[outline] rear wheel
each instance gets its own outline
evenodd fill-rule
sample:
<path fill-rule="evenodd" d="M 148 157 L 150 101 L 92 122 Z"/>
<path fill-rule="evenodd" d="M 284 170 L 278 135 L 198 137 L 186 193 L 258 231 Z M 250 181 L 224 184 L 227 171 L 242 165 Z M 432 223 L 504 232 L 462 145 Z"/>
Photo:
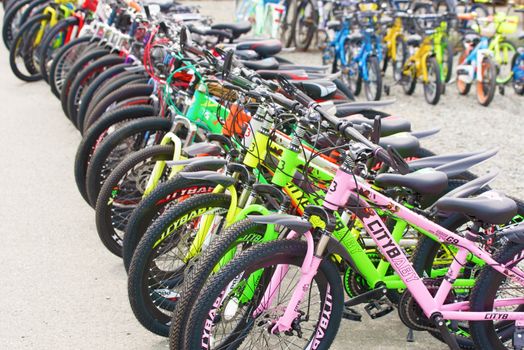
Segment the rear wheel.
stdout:
<path fill-rule="evenodd" d="M 293 43 L 294 35 L 293 17 L 297 7 L 297 0 L 286 0 L 285 5 L 286 9 L 284 15 L 281 19 L 281 22 L 279 30 L 280 35 L 280 39 L 284 46 L 285 47 L 291 47 Z"/>
<path fill-rule="evenodd" d="M 504 84 L 508 83 L 511 79 L 513 75 L 511 62 L 516 52 L 515 46 L 511 43 L 507 41 L 499 43 L 500 47 L 499 54 L 495 53 L 494 57 L 496 64 L 497 62 L 498 70 L 497 78 L 496 80 L 498 84 Z"/>
<path fill-rule="evenodd" d="M 427 76 L 427 81 L 424 82 L 424 93 L 426 101 L 430 104 L 435 105 L 439 102 L 440 96 L 442 89 L 441 74 L 439 65 L 434 57 L 431 56 L 427 58 L 426 64 Z"/>
<path fill-rule="evenodd" d="M 376 101 L 380 100 L 382 91 L 382 77 L 378 60 L 376 56 L 369 56 L 367 62 L 368 80 L 364 82 L 365 88 L 365 92 L 367 100 L 372 101 Z"/>
<path fill-rule="evenodd" d="M 488 57 L 483 57 L 481 65 L 482 77 L 482 81 L 477 81 L 477 98 L 479 103 L 484 106 L 488 106 L 490 104 L 494 97 L 496 89 L 496 68 L 492 60 Z"/>
<path fill-rule="evenodd" d="M 354 96 L 358 96 L 360 94 L 362 86 L 362 77 L 360 71 L 359 65 L 355 58 L 357 55 L 361 44 L 348 41 L 346 41 L 344 45 L 344 50 L 345 48 L 347 66 L 342 68 L 343 70 L 342 75 L 342 79 Z"/>
<path fill-rule="evenodd" d="M 467 83 L 460 79 L 460 77 L 457 77 L 456 82 L 458 92 L 462 95 L 467 95 L 469 92 L 471 88 L 471 83 Z M 462 65 L 467 64 L 466 59 L 468 57 L 468 53 L 467 51 L 463 51 L 459 57 L 458 64 L 458 66 Z"/>
<path fill-rule="evenodd" d="M 294 42 L 298 50 L 307 51 L 315 35 L 318 25 L 319 18 L 317 9 L 313 0 L 298 0 L 297 8 L 293 20 Z"/>
<path fill-rule="evenodd" d="M 402 76 L 402 72 L 405 62 L 407 58 L 407 46 L 402 36 L 397 36 L 396 41 L 396 55 L 395 59 L 392 63 L 393 69 L 393 77 L 395 81 L 401 80 Z"/>

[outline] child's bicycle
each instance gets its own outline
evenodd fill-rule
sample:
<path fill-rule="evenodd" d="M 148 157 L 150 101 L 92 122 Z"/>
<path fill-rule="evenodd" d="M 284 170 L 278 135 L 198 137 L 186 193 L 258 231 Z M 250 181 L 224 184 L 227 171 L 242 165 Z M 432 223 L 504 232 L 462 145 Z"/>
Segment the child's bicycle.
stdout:
<path fill-rule="evenodd" d="M 467 95 L 474 81 L 477 81 L 477 98 L 479 103 L 484 106 L 488 106 L 491 102 L 494 96 L 496 88 L 496 65 L 492 58 L 492 53 L 489 49 L 490 44 L 488 37 L 482 37 L 476 33 L 466 33 L 463 38 L 464 48 L 458 60 L 456 85 L 458 90 L 461 95 Z M 475 15 L 469 14 L 459 14 L 457 19 L 470 21 L 475 19 Z"/>
<path fill-rule="evenodd" d="M 421 15 L 412 16 L 417 24 L 418 19 L 423 19 L 426 24 L 423 29 L 424 37 L 417 34 L 411 35 L 406 38 L 406 43 L 408 47 L 409 56 L 403 66 L 402 75 L 400 82 L 406 94 L 411 95 L 414 93 L 418 79 L 423 82 L 424 88 L 424 93 L 426 101 L 430 104 L 435 105 L 439 102 L 445 80 L 443 73 L 442 64 L 439 64 L 438 58 L 442 58 L 442 33 L 440 32 L 442 15 L 434 14 Z M 433 28 L 427 27 L 433 23 Z"/>
<path fill-rule="evenodd" d="M 476 23 L 472 24 L 471 28 L 482 36 L 491 37 L 488 49 L 492 52 L 494 61 L 497 65 L 497 83 L 501 85 L 507 84 L 511 79 L 513 75 L 511 61 L 516 52 L 516 48 L 511 42 L 506 39 L 506 35 L 515 33 L 518 28 L 518 16 L 508 14 L 512 6 L 509 6 L 506 13 L 499 12 L 492 16 L 481 18 L 477 16 Z"/>

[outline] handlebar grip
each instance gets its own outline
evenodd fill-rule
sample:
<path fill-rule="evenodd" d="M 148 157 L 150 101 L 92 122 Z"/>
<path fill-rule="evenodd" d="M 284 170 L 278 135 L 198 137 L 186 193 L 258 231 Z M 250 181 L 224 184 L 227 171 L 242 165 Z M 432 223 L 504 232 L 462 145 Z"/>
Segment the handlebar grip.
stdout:
<path fill-rule="evenodd" d="M 276 103 L 285 108 L 290 110 L 294 110 L 299 104 L 299 102 L 291 100 L 282 95 L 278 93 L 271 93 L 270 96 Z"/>
<path fill-rule="evenodd" d="M 377 160 L 390 166 L 393 165 L 393 162 L 388 153 L 386 150 L 380 147 L 375 149 L 374 155 Z"/>

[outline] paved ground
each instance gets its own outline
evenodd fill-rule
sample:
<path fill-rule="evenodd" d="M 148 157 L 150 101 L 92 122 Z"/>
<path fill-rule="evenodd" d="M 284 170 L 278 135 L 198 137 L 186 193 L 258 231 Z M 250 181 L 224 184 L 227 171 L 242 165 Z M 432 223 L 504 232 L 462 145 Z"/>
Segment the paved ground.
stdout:
<path fill-rule="evenodd" d="M 94 225 L 94 213 L 77 192 L 73 177 L 73 159 L 81 136 L 64 117 L 58 100 L 53 97 L 45 83 L 26 84 L 16 80 L 10 71 L 5 48 L 0 44 L 0 94 L 3 107 L 1 119 L 3 136 L 0 140 L 0 238 L 0 274 L 2 281 L 0 288 L 0 338 L 3 349 L 167 349 L 167 341 L 147 332 L 135 321 L 127 301 L 126 277 L 120 260 L 108 253 L 98 239 Z M 473 97 L 459 99 L 450 87 L 449 97 L 438 107 L 428 107 L 419 92 L 409 99 L 395 92 L 400 101 L 390 110 L 412 119 L 417 128 L 442 127 L 442 133 L 426 143 L 429 148 L 442 152 L 500 146 L 500 157 L 491 163 L 506 172 L 496 186 L 518 196 L 522 189 L 519 158 L 524 147 L 524 135 L 518 126 L 524 104 L 513 95 L 497 96 L 493 106 L 487 109 L 478 106 Z M 440 349 L 445 348 L 426 334 L 417 335 L 417 343 L 405 344 L 406 331 L 394 313 L 377 322 L 365 317 L 363 323 L 345 322 L 333 349 L 361 348 L 372 349 Z M 202 4 L 204 10 L 224 17 L 232 12 L 231 3 L 208 1 Z M 301 55 L 298 59 L 312 61 L 319 55 Z"/>

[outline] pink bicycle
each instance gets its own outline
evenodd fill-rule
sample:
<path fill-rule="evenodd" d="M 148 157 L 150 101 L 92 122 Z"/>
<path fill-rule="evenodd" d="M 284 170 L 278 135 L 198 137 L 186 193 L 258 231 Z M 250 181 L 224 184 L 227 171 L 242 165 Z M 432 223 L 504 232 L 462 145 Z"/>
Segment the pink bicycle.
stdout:
<path fill-rule="evenodd" d="M 439 210 L 466 214 L 474 222 L 464 236 L 451 232 L 382 194 L 361 178 L 363 166 L 371 157 L 385 162 L 398 171 L 404 173 L 404 161 L 391 150 L 386 151 L 366 139 L 354 129 L 318 109 L 322 116 L 353 142 L 329 189 L 323 205 L 307 207 L 303 217 L 284 215 L 251 217 L 255 222 L 278 225 L 283 228 L 283 240 L 257 245 L 241 253 L 209 280 L 193 310 L 185 334 L 185 349 L 252 349 L 289 348 L 312 349 L 328 349 L 336 336 L 344 307 L 380 299 L 388 290 L 381 284 L 345 303 L 339 270 L 332 261 L 337 254 L 343 254 L 331 234 L 335 228 L 334 212 L 351 212 L 354 219 L 358 218 L 381 252 L 407 286 L 398 306 L 401 319 L 412 327 L 431 328 L 439 332 L 451 349 L 459 349 L 456 339 L 449 331 L 448 323 L 468 320 L 472 337 L 478 349 L 523 349 L 524 343 L 524 225 L 509 227 L 496 233 L 505 243 L 494 255 L 484 249 L 482 231 L 484 225 L 504 224 L 516 214 L 516 203 L 495 191 L 490 191 L 474 198 L 443 197 L 436 204 Z M 377 212 L 377 208 L 435 236 L 442 243 L 456 247 L 456 254 L 445 276 L 437 280 L 419 276 Z M 468 300 L 457 300 L 454 293 L 454 283 L 472 255 L 486 263 L 478 275 Z M 388 174 L 389 185 L 412 188 L 416 186 L 440 186 L 447 178 L 433 170 L 435 176 L 427 176 L 429 170 L 405 175 Z M 419 310 L 416 322 L 409 317 Z"/>

